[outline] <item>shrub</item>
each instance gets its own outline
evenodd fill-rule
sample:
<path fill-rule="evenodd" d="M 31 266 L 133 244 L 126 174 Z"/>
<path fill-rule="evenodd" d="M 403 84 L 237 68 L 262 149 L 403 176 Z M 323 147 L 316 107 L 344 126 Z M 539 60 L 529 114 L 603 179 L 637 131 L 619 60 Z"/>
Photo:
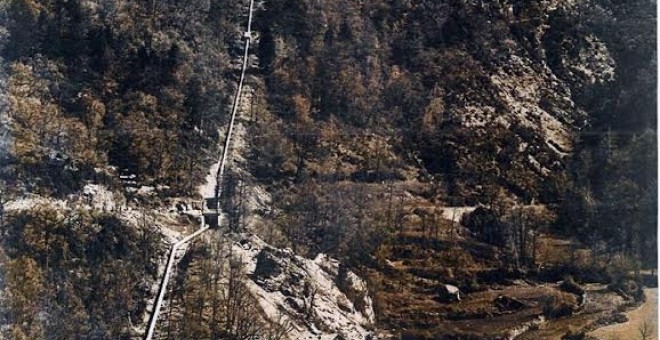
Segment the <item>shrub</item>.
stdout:
<path fill-rule="evenodd" d="M 546 296 L 541 302 L 543 310 L 543 314 L 547 317 L 553 319 L 572 315 L 575 309 L 571 305 L 559 300 L 554 296 Z"/>
<path fill-rule="evenodd" d="M 496 245 L 504 245 L 506 240 L 505 236 L 503 233 L 504 226 L 494 211 L 483 207 L 479 207 L 472 212 L 468 214 L 462 219 L 461 223 L 474 234 L 479 239 L 485 242 Z"/>
<path fill-rule="evenodd" d="M 562 282 L 559 287 L 561 290 L 570 293 L 577 295 L 581 295 L 585 293 L 584 289 L 581 287 L 576 283 L 575 282 L 571 276 L 567 276 Z"/>

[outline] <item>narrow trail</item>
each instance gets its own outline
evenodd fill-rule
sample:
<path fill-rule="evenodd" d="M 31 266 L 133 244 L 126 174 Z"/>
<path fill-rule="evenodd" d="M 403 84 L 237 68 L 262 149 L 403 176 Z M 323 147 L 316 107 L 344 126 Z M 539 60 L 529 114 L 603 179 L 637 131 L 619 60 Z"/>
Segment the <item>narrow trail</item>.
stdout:
<path fill-rule="evenodd" d="M 239 84 L 234 98 L 229 126 L 227 130 L 222 156 L 216 177 L 215 201 L 216 203 L 215 209 L 218 214 L 218 226 L 222 221 L 222 214 L 220 214 L 220 204 L 217 198 L 220 197 L 219 191 L 222 186 L 221 183 L 225 170 L 228 157 L 230 153 L 231 138 L 234 127 L 235 120 L 242 94 L 243 87 L 249 56 L 249 49 L 251 41 L 251 25 L 254 0 L 250 0 L 247 27 L 243 37 L 245 40 L 243 59 Z M 148 330 L 145 336 L 145 340 L 152 340 L 162 306 L 169 281 L 178 252 L 184 245 L 210 229 L 209 225 L 205 223 L 203 215 L 201 226 L 198 230 L 172 245 L 163 277 L 160 285 L 157 299 L 149 323 Z"/>

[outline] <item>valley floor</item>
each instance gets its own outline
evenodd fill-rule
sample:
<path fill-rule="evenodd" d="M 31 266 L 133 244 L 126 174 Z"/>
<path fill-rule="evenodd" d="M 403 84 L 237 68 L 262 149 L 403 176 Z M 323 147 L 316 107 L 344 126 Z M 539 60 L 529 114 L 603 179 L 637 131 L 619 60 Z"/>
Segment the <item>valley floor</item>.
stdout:
<path fill-rule="evenodd" d="M 626 313 L 629 321 L 624 323 L 611 325 L 598 329 L 590 333 L 590 335 L 602 340 L 621 339 L 640 338 L 640 331 L 646 323 L 651 330 L 651 334 L 649 339 L 658 339 L 658 325 L 657 321 L 658 315 L 658 288 L 648 288 L 644 290 L 647 298 L 646 302 L 636 309 Z"/>

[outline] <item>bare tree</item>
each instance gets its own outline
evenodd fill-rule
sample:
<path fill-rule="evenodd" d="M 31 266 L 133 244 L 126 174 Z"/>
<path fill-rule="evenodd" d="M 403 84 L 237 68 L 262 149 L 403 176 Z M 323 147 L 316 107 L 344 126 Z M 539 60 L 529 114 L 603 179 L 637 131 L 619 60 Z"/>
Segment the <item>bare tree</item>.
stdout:
<path fill-rule="evenodd" d="M 640 340 L 649 340 L 653 338 L 654 332 L 653 321 L 649 319 L 647 319 L 638 327 L 639 337 Z"/>
<path fill-rule="evenodd" d="M 545 211 L 537 211 L 534 207 L 520 206 L 511 209 L 505 218 L 505 230 L 504 230 L 506 242 L 513 254 L 515 262 L 517 267 L 529 265 L 533 265 L 535 261 L 536 243 L 539 231 L 546 227 L 552 217 Z"/>
<path fill-rule="evenodd" d="M 288 339 L 288 335 L 293 329 L 293 324 L 289 320 L 285 318 L 283 313 L 279 312 L 276 320 L 269 322 L 268 326 L 263 333 L 263 339 L 268 340 L 283 340 Z"/>
<path fill-rule="evenodd" d="M 256 303 L 249 290 L 243 281 L 244 272 L 242 260 L 236 258 L 230 259 L 229 268 L 225 283 L 226 287 L 221 294 L 221 300 L 225 313 L 221 318 L 223 322 L 223 336 L 232 339 L 241 340 L 254 339 L 263 329 L 263 324 L 259 318 L 255 317 L 254 312 L 256 307 Z"/>
<path fill-rule="evenodd" d="M 314 306 L 317 293 L 318 289 L 311 281 L 306 280 L 304 284 L 304 294 L 306 298 L 304 299 L 305 304 L 304 309 L 306 318 L 311 319 L 314 315 Z"/>

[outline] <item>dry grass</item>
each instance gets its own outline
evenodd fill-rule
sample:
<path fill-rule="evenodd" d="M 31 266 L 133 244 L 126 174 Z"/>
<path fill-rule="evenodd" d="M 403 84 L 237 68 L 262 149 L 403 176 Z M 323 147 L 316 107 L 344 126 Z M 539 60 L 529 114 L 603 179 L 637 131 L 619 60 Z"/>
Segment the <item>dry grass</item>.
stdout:
<path fill-rule="evenodd" d="M 541 301 L 551 296 L 557 300 L 573 306 L 577 303 L 574 295 L 559 291 L 555 284 L 531 285 L 520 281 L 516 284 L 463 295 L 462 301 L 454 303 L 444 303 L 434 300 L 440 280 L 424 279 L 409 273 L 409 267 L 397 262 L 394 267 L 397 274 L 379 277 L 386 282 L 376 294 L 380 313 L 388 323 L 388 328 L 399 329 L 414 329 L 423 330 L 430 334 L 474 334 L 503 335 L 524 323 L 531 321 L 542 313 Z M 493 302 L 498 295 L 505 295 L 525 302 L 529 307 L 513 312 L 499 311 Z"/>
<path fill-rule="evenodd" d="M 406 330 L 413 333 L 432 337 L 439 334 L 488 338 L 508 335 L 514 329 L 518 329 L 542 315 L 544 303 L 551 300 L 558 306 L 577 306 L 576 295 L 560 291 L 555 283 L 537 284 L 511 280 L 505 270 L 499 270 L 503 255 L 500 250 L 472 239 L 467 234 L 451 239 L 446 231 L 452 228 L 450 221 L 441 218 L 433 220 L 434 206 L 428 205 L 416 209 L 407 205 L 403 231 L 399 230 L 395 241 L 382 249 L 382 259 L 388 259 L 386 273 L 374 273 L 380 282 L 380 288 L 375 293 L 379 312 L 385 328 L 392 329 L 396 333 Z M 624 301 L 601 285 L 586 288 L 589 292 L 588 303 L 574 315 L 552 319 L 524 333 L 520 339 L 558 339 L 569 331 L 577 332 L 592 324 L 604 314 L 617 309 Z M 559 239 L 551 235 L 540 235 L 537 245 L 537 264 L 551 268 L 555 266 L 561 267 L 570 263 L 577 265 L 589 265 L 591 260 L 589 250 L 572 241 Z M 463 292 L 461 301 L 454 303 L 444 303 L 437 300 L 439 286 L 445 283 L 457 285 Z M 499 294 L 525 302 L 527 307 L 514 311 L 500 311 L 493 302 Z M 422 216 L 428 217 L 425 224 Z"/>
<path fill-rule="evenodd" d="M 577 244 L 570 240 L 559 239 L 547 234 L 541 234 L 537 240 L 537 260 L 541 264 L 548 266 L 565 265 L 572 262 L 574 265 L 581 266 L 587 265 L 589 260 L 589 251 L 582 246 Z"/>
<path fill-rule="evenodd" d="M 517 339 L 522 340 L 555 339 L 559 339 L 568 332 L 578 333 L 587 329 L 599 319 L 603 316 L 619 310 L 626 302 L 621 297 L 610 291 L 603 284 L 591 284 L 583 286 L 587 293 L 587 301 L 585 307 L 577 314 L 569 317 L 565 317 L 548 321 L 538 327 L 538 329 L 531 330 L 523 334 Z M 623 334 L 617 339 L 624 340 L 632 340 L 636 338 L 637 331 L 627 334 Z M 607 340 L 613 338 L 606 336 L 600 339 Z"/>

